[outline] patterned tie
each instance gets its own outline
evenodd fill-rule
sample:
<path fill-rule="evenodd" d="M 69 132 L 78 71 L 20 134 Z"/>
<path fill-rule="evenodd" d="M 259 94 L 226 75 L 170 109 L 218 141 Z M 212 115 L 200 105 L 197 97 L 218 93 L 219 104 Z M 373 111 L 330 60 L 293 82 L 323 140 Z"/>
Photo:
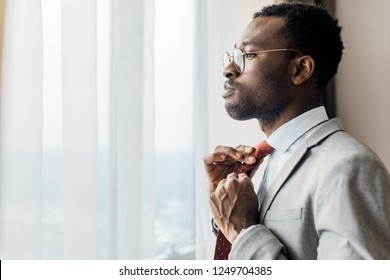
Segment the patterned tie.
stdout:
<path fill-rule="evenodd" d="M 253 154 L 252 155 L 256 157 L 256 161 L 258 163 L 253 165 L 249 165 L 243 164 L 241 167 L 241 172 L 247 172 L 251 170 L 257 165 L 261 163 L 265 157 L 273 152 L 274 148 L 269 145 L 266 141 L 262 141 L 262 142 L 255 146 L 255 150 Z"/>
<path fill-rule="evenodd" d="M 231 250 L 231 244 L 220 230 L 218 230 L 216 243 L 214 256 L 214 260 L 227 260 L 230 252 Z M 262 141 L 255 147 L 255 151 L 252 155 L 256 157 L 256 159 L 257 163 L 261 163 L 265 157 L 273 152 L 274 148 L 271 147 L 266 141 Z M 249 165 L 243 164 L 241 167 L 241 172 L 247 172 L 251 171 L 254 167 L 253 165 Z"/>

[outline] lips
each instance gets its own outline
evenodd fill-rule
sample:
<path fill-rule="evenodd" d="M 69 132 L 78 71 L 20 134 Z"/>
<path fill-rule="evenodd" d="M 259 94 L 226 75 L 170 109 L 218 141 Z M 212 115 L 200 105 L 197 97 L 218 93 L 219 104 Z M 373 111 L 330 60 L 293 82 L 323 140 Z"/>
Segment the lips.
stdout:
<path fill-rule="evenodd" d="M 237 93 L 237 89 L 232 85 L 228 82 L 225 82 L 224 85 L 224 92 L 222 96 L 222 97 L 226 99 L 227 98 L 236 93 Z"/>

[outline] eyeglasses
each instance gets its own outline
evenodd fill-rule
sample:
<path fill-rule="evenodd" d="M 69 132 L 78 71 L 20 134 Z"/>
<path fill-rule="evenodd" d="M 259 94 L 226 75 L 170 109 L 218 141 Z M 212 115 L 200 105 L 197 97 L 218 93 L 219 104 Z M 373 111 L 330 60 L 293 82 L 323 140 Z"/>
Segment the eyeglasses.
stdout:
<path fill-rule="evenodd" d="M 295 49 L 286 48 L 282 49 L 278 49 L 264 50 L 252 52 L 242 52 L 240 49 L 236 48 L 233 51 L 233 55 L 231 55 L 227 52 L 226 51 L 223 55 L 223 64 L 224 68 L 225 68 L 233 62 L 235 67 L 239 73 L 243 73 L 245 66 L 245 58 L 250 58 L 254 56 L 256 54 L 274 52 L 282 52 L 280 51 L 289 52 L 295 52 L 300 55 L 298 56 L 303 56 L 301 52 Z"/>

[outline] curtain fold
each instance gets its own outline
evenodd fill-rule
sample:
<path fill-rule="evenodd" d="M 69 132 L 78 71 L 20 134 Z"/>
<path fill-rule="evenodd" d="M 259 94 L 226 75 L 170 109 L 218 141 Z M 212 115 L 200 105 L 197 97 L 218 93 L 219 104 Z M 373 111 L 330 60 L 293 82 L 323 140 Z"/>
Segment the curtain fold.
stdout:
<path fill-rule="evenodd" d="M 154 254 L 154 126 L 154 85 L 153 60 L 154 0 L 136 0 L 134 1 L 114 1 L 113 10 L 113 39 L 112 76 L 114 100 L 112 111 L 116 112 L 113 136 L 113 147 L 116 159 L 117 205 L 118 209 L 117 256 L 121 259 L 152 259 Z"/>
<path fill-rule="evenodd" d="M 64 160 L 63 164 L 64 216 L 64 259 L 91 259 L 96 258 L 97 237 L 97 108 L 97 37 L 96 19 L 97 9 L 95 0 L 67 0 L 62 2 L 62 101 L 63 123 L 63 150 Z"/>
<path fill-rule="evenodd" d="M 0 259 L 9 258 L 41 258 L 41 224 L 42 202 L 42 25 L 40 0 L 13 0 L 6 3 L 5 9 L 3 51 L 2 58 L 0 125 L 0 141 L 1 145 L 0 152 Z"/>
<path fill-rule="evenodd" d="M 196 143 L 195 148 L 195 215 L 195 238 L 195 255 L 196 259 L 209 259 L 213 252 L 212 251 L 214 237 L 209 226 L 211 225 L 211 217 L 208 205 L 208 194 L 207 189 L 208 183 L 205 174 L 202 160 L 204 155 L 208 153 L 209 140 L 208 137 L 208 104 L 207 100 L 208 90 L 208 51 L 208 25 L 209 21 L 207 15 L 208 8 L 207 5 L 207 0 L 199 0 L 196 7 L 197 11 L 196 16 L 195 48 L 194 55 L 195 59 L 194 70 L 194 101 L 195 137 L 194 142 Z"/>

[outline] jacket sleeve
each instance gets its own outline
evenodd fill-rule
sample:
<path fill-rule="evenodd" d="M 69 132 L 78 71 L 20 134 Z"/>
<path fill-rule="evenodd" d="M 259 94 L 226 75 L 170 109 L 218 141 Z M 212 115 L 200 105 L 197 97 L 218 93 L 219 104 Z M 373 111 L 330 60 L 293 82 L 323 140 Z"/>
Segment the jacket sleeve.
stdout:
<path fill-rule="evenodd" d="M 260 224 L 252 226 L 240 233 L 233 245 L 228 259 L 237 260 L 267 260 L 286 259 L 285 255 L 284 246 L 270 230 L 263 225 Z"/>

